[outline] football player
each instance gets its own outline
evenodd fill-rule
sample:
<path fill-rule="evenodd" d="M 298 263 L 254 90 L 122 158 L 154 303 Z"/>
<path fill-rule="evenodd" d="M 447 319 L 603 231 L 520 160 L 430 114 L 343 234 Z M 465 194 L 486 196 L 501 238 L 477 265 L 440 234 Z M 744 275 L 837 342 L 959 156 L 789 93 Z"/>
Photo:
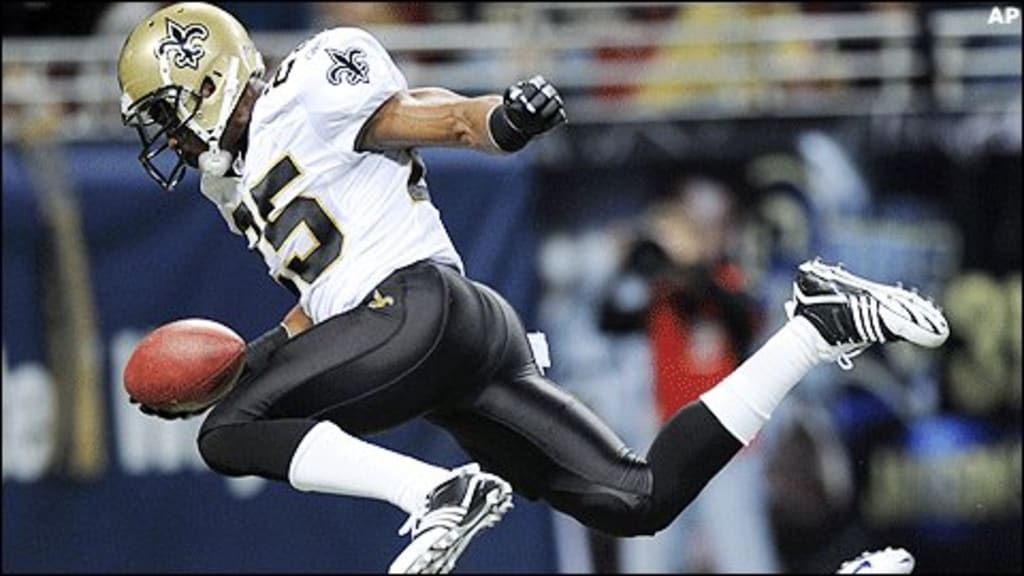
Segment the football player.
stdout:
<path fill-rule="evenodd" d="M 843 365 L 873 343 L 903 340 L 935 348 L 949 333 L 941 312 L 912 292 L 868 281 L 815 260 L 798 269 L 788 323 L 726 379 L 668 420 L 643 458 L 624 445 L 595 414 L 540 373 L 519 316 L 499 293 L 469 278 L 429 196 L 419 146 L 459 147 L 497 155 L 511 153 L 567 120 L 563 102 L 554 86 L 539 75 L 512 85 L 500 96 L 466 97 L 442 88 L 411 88 L 387 52 L 367 31 L 348 27 L 325 30 L 299 45 L 265 78 L 262 57 L 239 22 L 220 8 L 201 3 L 180 3 L 163 8 L 138 25 L 126 40 L 117 65 L 124 122 L 138 130 L 143 146 L 139 161 L 163 188 L 173 190 L 188 166 L 201 171 L 201 191 L 218 207 L 230 228 L 262 256 L 275 280 L 296 294 L 297 304 L 280 325 L 249 344 L 245 374 L 207 415 L 197 439 L 203 459 L 214 470 L 227 475 L 255 475 L 291 484 L 295 489 L 382 499 L 408 512 L 411 542 L 391 565 L 391 572 L 448 572 L 477 532 L 497 522 L 511 506 L 512 489 L 530 499 L 542 499 L 586 525 L 620 537 L 654 533 L 669 524 L 743 445 L 750 442 L 788 390 L 816 365 L 837 360 Z M 394 427 L 420 416 L 450 432 L 475 462 L 451 471 L 363 442 L 362 435 Z"/>

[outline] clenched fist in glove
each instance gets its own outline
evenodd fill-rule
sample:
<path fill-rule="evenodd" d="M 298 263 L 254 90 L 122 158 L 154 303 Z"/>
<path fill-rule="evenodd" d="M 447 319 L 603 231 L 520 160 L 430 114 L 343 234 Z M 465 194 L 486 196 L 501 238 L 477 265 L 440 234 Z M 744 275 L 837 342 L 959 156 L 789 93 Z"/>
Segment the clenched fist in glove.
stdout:
<path fill-rule="evenodd" d="M 556 89 L 541 76 L 537 75 L 527 81 L 519 81 L 508 88 L 504 94 L 503 104 L 494 109 L 489 119 L 489 127 L 495 143 L 504 151 L 511 152 L 521 149 L 532 137 L 552 129 L 556 126 L 567 121 L 563 102 Z"/>

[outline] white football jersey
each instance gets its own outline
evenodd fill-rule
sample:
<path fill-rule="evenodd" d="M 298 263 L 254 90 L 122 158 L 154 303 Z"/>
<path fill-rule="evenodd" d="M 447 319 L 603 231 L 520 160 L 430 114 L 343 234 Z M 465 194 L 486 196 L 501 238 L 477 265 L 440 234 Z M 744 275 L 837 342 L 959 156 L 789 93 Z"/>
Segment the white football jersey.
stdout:
<path fill-rule="evenodd" d="M 427 194 L 422 162 L 414 151 L 375 153 L 354 151 L 354 143 L 366 120 L 393 94 L 407 87 L 406 80 L 382 46 L 367 32 L 354 28 L 336 28 L 322 32 L 302 44 L 284 59 L 254 107 L 238 196 L 221 208 L 233 231 L 246 235 L 250 248 L 261 252 L 274 279 L 297 293 L 303 310 L 317 323 L 355 307 L 393 271 L 418 261 L 431 260 L 451 264 L 464 271 L 463 264 Z"/>

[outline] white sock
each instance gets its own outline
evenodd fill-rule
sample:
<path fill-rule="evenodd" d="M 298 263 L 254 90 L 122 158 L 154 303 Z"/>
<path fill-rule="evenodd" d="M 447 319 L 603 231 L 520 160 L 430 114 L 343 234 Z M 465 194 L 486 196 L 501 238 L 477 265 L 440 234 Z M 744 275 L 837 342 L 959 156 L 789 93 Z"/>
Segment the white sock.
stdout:
<path fill-rule="evenodd" d="M 795 385 L 819 362 L 818 347 L 824 340 L 810 322 L 803 317 L 797 316 L 788 322 L 733 372 L 714 387 L 701 396 L 701 400 L 729 432 L 745 445 L 750 443 L 786 394 Z"/>
<path fill-rule="evenodd" d="M 410 514 L 421 506 L 428 493 L 451 475 L 450 471 L 366 442 L 344 432 L 332 422 L 324 421 L 314 426 L 303 438 L 292 457 L 289 469 L 289 483 L 298 490 L 371 498 L 387 501 Z"/>

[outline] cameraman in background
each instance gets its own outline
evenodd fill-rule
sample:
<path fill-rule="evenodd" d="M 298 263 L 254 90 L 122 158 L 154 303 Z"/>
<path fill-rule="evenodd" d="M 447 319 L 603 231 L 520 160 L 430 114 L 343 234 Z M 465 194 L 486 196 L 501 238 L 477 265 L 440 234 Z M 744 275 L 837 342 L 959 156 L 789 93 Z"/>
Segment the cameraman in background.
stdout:
<path fill-rule="evenodd" d="M 627 238 L 620 265 L 599 308 L 599 326 L 609 337 L 646 334 L 652 366 L 651 379 L 658 421 L 663 422 L 683 406 L 688 405 L 734 370 L 747 352 L 762 320 L 759 307 L 746 288 L 743 270 L 730 258 L 731 243 L 738 238 L 733 195 L 726 185 L 711 178 L 695 177 L 678 180 L 667 199 L 654 204 Z M 646 571 L 677 572 L 702 571 L 725 572 L 777 572 L 777 563 L 758 480 L 760 473 L 760 445 L 756 442 L 742 450 L 730 468 L 712 482 L 694 504 L 693 512 L 684 515 L 664 534 L 650 539 L 656 548 L 645 552 L 649 559 L 641 567 L 619 558 L 618 541 L 602 535 L 590 533 L 595 564 L 626 572 L 638 567 Z M 703 513 L 714 508 L 715 514 Z"/>

